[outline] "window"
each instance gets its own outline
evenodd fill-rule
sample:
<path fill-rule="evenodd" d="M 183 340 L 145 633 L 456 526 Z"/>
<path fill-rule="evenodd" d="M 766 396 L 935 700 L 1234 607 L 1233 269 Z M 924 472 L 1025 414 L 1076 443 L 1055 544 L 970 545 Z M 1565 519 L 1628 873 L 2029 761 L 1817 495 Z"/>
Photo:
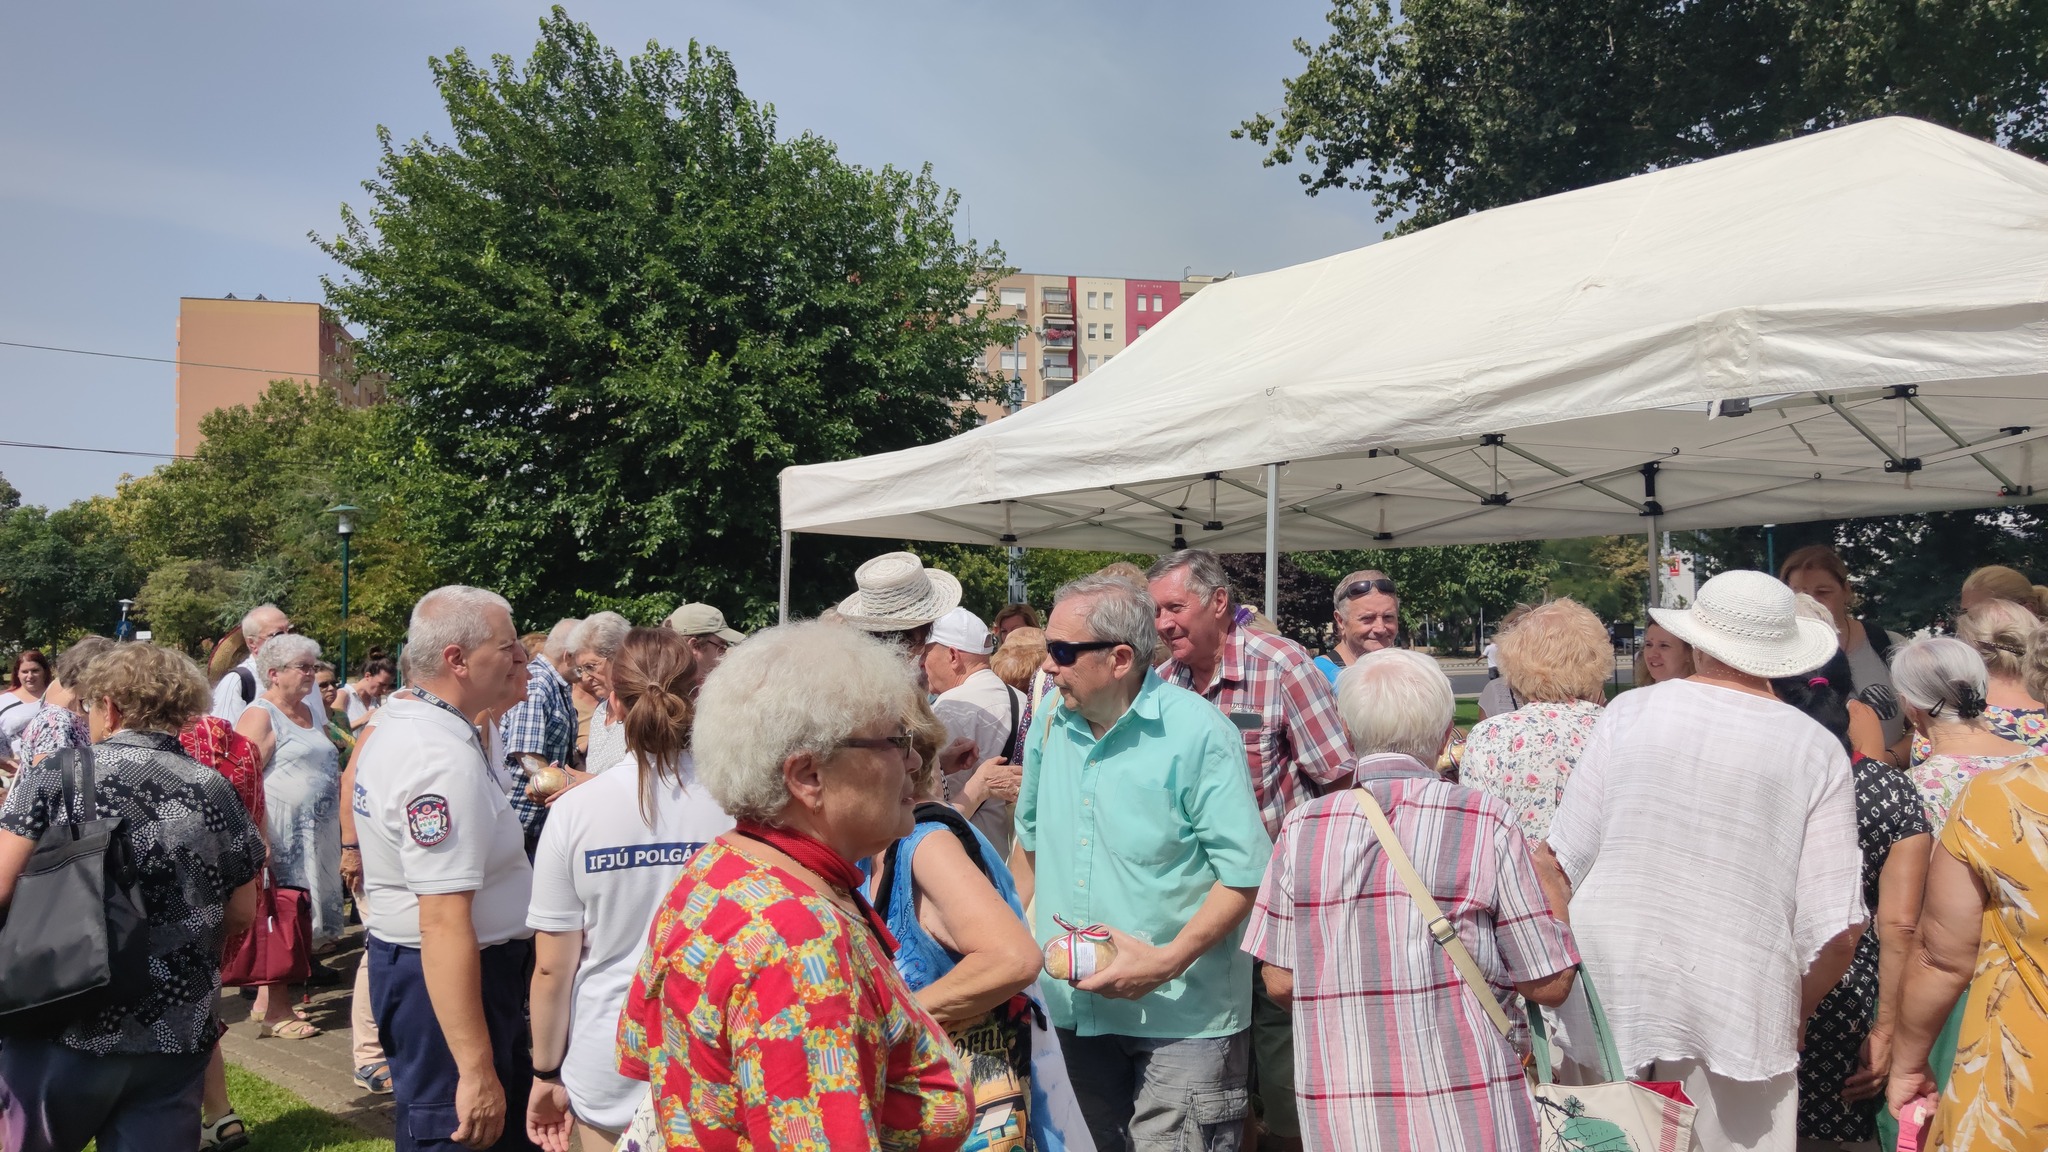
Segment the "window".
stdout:
<path fill-rule="evenodd" d="M 1098 323 L 1089 323 L 1087 326 L 1087 338 L 1092 340 L 1098 338 Z"/>
<path fill-rule="evenodd" d="M 1088 355 L 1088 367 L 1091 371 L 1098 367 L 1099 359 L 1098 355 Z"/>
<path fill-rule="evenodd" d="M 1000 291 L 1000 304 L 1003 306 L 1023 308 L 1027 301 L 1027 294 L 1026 289 L 1019 287 L 1002 287 Z"/>
<path fill-rule="evenodd" d="M 1000 369 L 1005 372 L 1015 372 L 1020 371 L 1027 365 L 1024 354 L 1012 351 L 1005 351 L 1000 354 Z"/>
<path fill-rule="evenodd" d="M 1155 294 L 1152 298 L 1153 311 L 1158 312 L 1163 311 L 1163 298 Z"/>
<path fill-rule="evenodd" d="M 1097 307 L 1098 292 L 1089 292 L 1087 295 L 1087 307 L 1092 309 Z"/>
<path fill-rule="evenodd" d="M 987 302 L 987 292 L 985 288 L 977 288 L 974 292 L 972 298 L 972 303 L 979 305 Z"/>
<path fill-rule="evenodd" d="M 1114 324 L 1106 322 L 1103 326 L 1103 339 L 1108 340 L 1114 340 Z"/>
<path fill-rule="evenodd" d="M 1136 310 L 1140 312 L 1147 312 L 1147 297 L 1141 294 L 1136 297 Z"/>
<path fill-rule="evenodd" d="M 1106 309 L 1113 309 L 1115 305 L 1114 301 L 1115 293 L 1112 291 L 1103 293 L 1103 301 L 1102 306 Z"/>
<path fill-rule="evenodd" d="M 1141 337 L 1149 330 L 1148 326 L 1143 325 L 1139 325 L 1136 329 L 1135 337 Z"/>

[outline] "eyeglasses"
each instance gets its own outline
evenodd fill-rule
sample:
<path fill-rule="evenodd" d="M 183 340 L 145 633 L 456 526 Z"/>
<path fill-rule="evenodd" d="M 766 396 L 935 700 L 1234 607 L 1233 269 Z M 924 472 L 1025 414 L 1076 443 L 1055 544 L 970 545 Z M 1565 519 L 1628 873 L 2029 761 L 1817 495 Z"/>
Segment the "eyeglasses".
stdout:
<path fill-rule="evenodd" d="M 290 669 L 308 673 L 317 673 L 320 669 L 320 664 L 308 662 L 289 665 Z"/>
<path fill-rule="evenodd" d="M 863 748 L 880 751 L 893 749 L 901 754 L 910 754 L 914 752 L 913 737 L 910 733 L 876 738 L 849 738 L 840 742 L 843 747 Z"/>
<path fill-rule="evenodd" d="M 1398 595 L 1394 580 L 1383 578 L 1357 580 L 1344 588 L 1340 599 L 1345 601 L 1377 591 L 1390 595 Z"/>
<path fill-rule="evenodd" d="M 1078 642 L 1059 640 L 1049 640 L 1046 644 L 1048 654 L 1055 664 L 1061 667 L 1070 667 L 1075 664 L 1081 654 L 1085 652 L 1112 649 L 1125 643 L 1121 641 L 1105 640 Z"/>

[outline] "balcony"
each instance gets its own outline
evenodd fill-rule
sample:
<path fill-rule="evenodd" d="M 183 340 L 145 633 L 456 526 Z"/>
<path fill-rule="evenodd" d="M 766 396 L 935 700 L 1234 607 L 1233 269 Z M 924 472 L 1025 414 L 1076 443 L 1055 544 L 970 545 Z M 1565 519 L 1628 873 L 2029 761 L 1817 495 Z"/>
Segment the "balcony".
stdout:
<path fill-rule="evenodd" d="M 1043 348 L 1050 351 L 1062 351 L 1071 350 L 1075 345 L 1076 333 L 1073 327 L 1047 327 L 1041 335 L 1040 340 Z"/>
<path fill-rule="evenodd" d="M 1073 365 L 1048 361 L 1042 365 L 1040 374 L 1043 381 L 1049 385 L 1071 383 L 1075 377 Z"/>
<path fill-rule="evenodd" d="M 1041 303 L 1041 312 L 1045 317 L 1060 316 L 1069 317 L 1073 316 L 1072 294 L 1069 289 L 1061 288 L 1042 288 Z"/>

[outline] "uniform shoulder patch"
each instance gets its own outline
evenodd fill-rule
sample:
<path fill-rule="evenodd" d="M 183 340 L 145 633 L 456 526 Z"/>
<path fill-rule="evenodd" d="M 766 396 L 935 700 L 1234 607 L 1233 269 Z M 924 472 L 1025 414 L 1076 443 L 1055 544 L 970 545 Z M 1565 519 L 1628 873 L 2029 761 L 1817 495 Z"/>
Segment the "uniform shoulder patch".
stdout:
<path fill-rule="evenodd" d="M 405 807 L 407 830 L 414 842 L 424 847 L 432 847 L 446 840 L 452 831 L 452 820 L 447 800 L 439 794 L 423 794 L 410 801 Z"/>

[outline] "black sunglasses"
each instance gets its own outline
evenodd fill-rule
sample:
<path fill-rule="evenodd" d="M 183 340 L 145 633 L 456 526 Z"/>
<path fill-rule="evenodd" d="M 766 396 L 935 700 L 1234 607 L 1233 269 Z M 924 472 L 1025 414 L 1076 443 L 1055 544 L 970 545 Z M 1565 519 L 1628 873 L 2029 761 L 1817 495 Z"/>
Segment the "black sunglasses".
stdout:
<path fill-rule="evenodd" d="M 1050 640 L 1046 642 L 1047 653 L 1055 664 L 1062 667 L 1069 667 L 1075 664 L 1079 657 L 1083 652 L 1111 649 L 1125 643 L 1120 641 L 1104 640 L 1077 642 L 1058 640 Z"/>
<path fill-rule="evenodd" d="M 1390 595 L 1397 595 L 1395 582 L 1391 579 L 1377 578 L 1356 581 L 1344 588 L 1341 599 L 1347 600 L 1377 591 Z"/>

